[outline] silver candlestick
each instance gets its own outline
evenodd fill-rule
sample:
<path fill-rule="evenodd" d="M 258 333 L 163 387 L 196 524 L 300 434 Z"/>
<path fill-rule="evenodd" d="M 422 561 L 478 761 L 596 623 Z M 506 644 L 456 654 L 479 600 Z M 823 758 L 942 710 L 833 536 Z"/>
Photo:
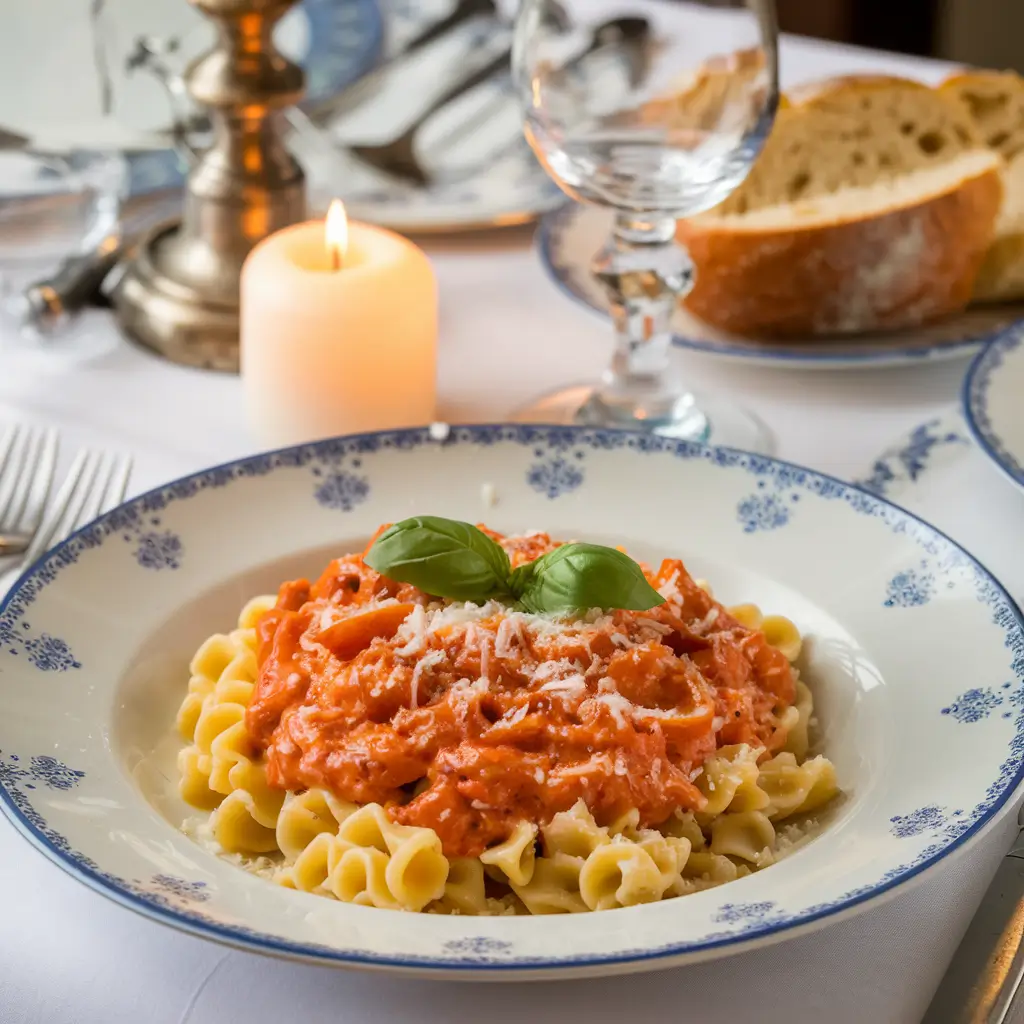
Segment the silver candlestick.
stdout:
<path fill-rule="evenodd" d="M 187 118 L 178 118 L 175 134 L 191 165 L 181 219 L 162 224 L 148 235 L 115 289 L 113 300 L 120 323 L 132 338 L 178 363 L 237 372 L 239 363 L 238 333 L 239 277 L 242 263 L 255 243 L 278 229 L 305 219 L 305 174 L 281 141 L 277 116 L 303 96 L 304 72 L 277 52 L 272 40 L 273 27 L 298 0 L 189 0 L 216 23 L 218 39 L 213 49 L 190 66 L 183 80 L 191 100 L 209 111 L 213 134 L 212 146 L 200 155 L 187 141 Z"/>

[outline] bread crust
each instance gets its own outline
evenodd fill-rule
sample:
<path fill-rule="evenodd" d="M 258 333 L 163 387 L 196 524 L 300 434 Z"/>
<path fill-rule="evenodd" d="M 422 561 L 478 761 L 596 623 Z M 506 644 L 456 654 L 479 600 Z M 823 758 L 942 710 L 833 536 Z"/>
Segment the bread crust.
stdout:
<path fill-rule="evenodd" d="M 1024 145 L 1024 134 L 1020 127 L 1020 115 L 1024 107 L 1024 79 L 1014 71 L 965 70 L 951 74 L 938 87 L 939 91 L 961 103 L 966 111 L 972 111 L 973 104 L 982 104 L 981 108 L 973 113 L 978 133 L 989 146 L 1009 161 L 1004 172 L 1005 209 L 996 226 L 996 236 L 984 260 L 975 285 L 973 300 L 980 302 L 1018 301 L 1024 299 L 1024 220 L 1021 212 L 1024 208 L 1024 181 L 1016 166 Z M 996 107 L 986 112 L 984 107 L 993 103 Z"/>
<path fill-rule="evenodd" d="M 977 302 L 1003 302 L 1024 300 L 1024 233 L 1003 234 L 995 240 L 986 253 L 973 290 L 972 299 Z"/>
<path fill-rule="evenodd" d="M 743 228 L 739 219 L 708 216 L 679 222 L 677 237 L 688 248 L 696 268 L 695 286 L 684 302 L 690 312 L 718 328 L 749 336 L 807 338 L 830 334 L 847 334 L 917 326 L 961 311 L 967 304 L 989 245 L 1002 199 L 1001 170 L 994 165 L 965 178 L 946 191 L 869 218 L 838 219 L 820 224 L 795 222 L 783 228 Z"/>
<path fill-rule="evenodd" d="M 966 87 L 977 86 L 985 88 L 994 87 L 1016 92 L 1020 92 L 1024 85 L 1020 76 L 1015 71 L 1001 71 L 981 69 L 964 69 L 952 73 L 943 80 L 937 87 L 940 92 L 959 96 L 960 90 Z"/>
<path fill-rule="evenodd" d="M 930 87 L 916 80 L 887 74 L 875 73 L 859 73 L 833 76 L 799 84 L 788 89 L 786 94 L 792 106 L 796 107 L 812 105 L 816 102 L 826 100 L 831 96 L 854 91 L 869 91 L 904 87 L 915 90 L 928 91 Z"/>

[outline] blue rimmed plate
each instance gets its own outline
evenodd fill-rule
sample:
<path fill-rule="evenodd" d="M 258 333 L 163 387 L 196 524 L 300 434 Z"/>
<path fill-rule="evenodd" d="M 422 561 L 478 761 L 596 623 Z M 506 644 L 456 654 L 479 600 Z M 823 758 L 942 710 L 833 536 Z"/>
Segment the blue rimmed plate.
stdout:
<path fill-rule="evenodd" d="M 992 839 L 994 820 L 1013 813 L 1024 762 L 1024 633 L 1020 612 L 993 577 L 957 545 L 917 518 L 854 486 L 766 457 L 623 432 L 497 425 L 453 428 L 443 444 L 422 429 L 348 437 L 252 457 L 187 477 L 132 500 L 54 549 L 27 573 L 0 609 L 0 795 L 6 815 L 47 857 L 96 890 L 160 922 L 252 950 L 326 963 L 375 966 L 438 975 L 517 978 L 640 970 L 720 955 L 826 924 L 933 870 L 958 848 Z M 342 904 L 275 886 L 200 848 L 178 828 L 192 812 L 177 797 L 173 720 L 187 683 L 189 658 L 204 636 L 230 627 L 245 599 L 293 576 L 317 571 L 331 555 L 360 546 L 379 523 L 418 512 L 481 520 L 509 532 L 541 527 L 557 535 L 625 543 L 638 558 L 679 555 L 728 602 L 750 600 L 795 619 L 808 639 L 802 672 L 815 690 L 824 750 L 835 762 L 844 796 L 813 840 L 766 871 L 680 899 L 591 915 L 508 919 L 405 914 Z"/>
<path fill-rule="evenodd" d="M 674 320 L 674 341 L 679 347 L 697 352 L 740 359 L 750 363 L 807 369 L 867 368 L 918 364 L 926 361 L 971 356 L 1006 327 L 1024 317 L 1024 305 L 1010 306 L 978 306 L 946 321 L 918 329 L 891 333 L 795 342 L 748 339 L 718 330 L 679 309 Z M 538 228 L 537 245 L 542 264 L 557 286 L 572 298 L 593 311 L 606 316 L 607 304 L 602 287 L 589 270 L 591 260 L 607 239 L 612 217 L 606 210 L 569 203 L 546 215 Z"/>
<path fill-rule="evenodd" d="M 1003 332 L 974 359 L 966 375 L 962 392 L 963 411 L 969 430 L 982 450 L 1008 478 L 1020 487 L 1024 487 L 1024 418 L 1021 407 L 1021 397 L 1024 392 L 1024 325 L 1018 325 Z"/>

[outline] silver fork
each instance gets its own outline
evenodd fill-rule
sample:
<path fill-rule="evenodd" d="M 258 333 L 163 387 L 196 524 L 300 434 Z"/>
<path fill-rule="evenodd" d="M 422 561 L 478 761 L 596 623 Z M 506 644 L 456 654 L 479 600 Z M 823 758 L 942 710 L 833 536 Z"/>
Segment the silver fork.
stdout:
<path fill-rule="evenodd" d="M 376 145 L 351 145 L 349 151 L 366 164 L 388 175 L 420 187 L 431 185 L 432 176 L 416 154 L 416 141 L 423 126 L 448 104 L 503 72 L 510 71 L 511 49 L 506 49 L 450 88 L 439 97 L 396 137 L 385 143 Z M 562 74 L 574 73 L 591 55 L 607 49 L 621 52 L 631 81 L 636 86 L 647 73 L 652 42 L 652 27 L 647 18 L 635 16 L 620 16 L 608 20 L 595 27 L 586 46 L 569 59 L 561 69 Z M 453 137 L 464 134 L 461 127 L 448 134 L 445 144 L 450 144 Z M 523 144 L 522 135 L 516 135 L 509 141 L 518 147 Z M 296 107 L 289 112 L 289 121 L 294 127 Z M 469 126 L 478 124 L 478 114 L 470 119 Z"/>
<path fill-rule="evenodd" d="M 0 577 L 0 594 L 5 593 L 22 569 L 32 565 L 49 547 L 60 542 L 101 514 L 121 503 L 126 491 L 131 470 L 131 458 L 86 450 L 76 457 L 51 507 L 47 513 L 19 565 Z"/>
<path fill-rule="evenodd" d="M 56 467 L 58 436 L 56 431 L 16 425 L 8 429 L 0 440 L 0 556 L 19 554 L 28 548 L 40 524 Z"/>

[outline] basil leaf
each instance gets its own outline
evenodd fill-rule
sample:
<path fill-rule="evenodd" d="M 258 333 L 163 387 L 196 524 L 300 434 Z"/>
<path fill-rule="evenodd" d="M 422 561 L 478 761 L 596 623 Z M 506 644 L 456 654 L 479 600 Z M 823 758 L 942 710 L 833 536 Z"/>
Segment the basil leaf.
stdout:
<path fill-rule="evenodd" d="M 535 613 L 573 611 L 592 608 L 638 610 L 646 610 L 665 602 L 663 597 L 650 585 L 638 564 L 618 550 L 596 544 L 579 543 L 564 545 L 535 561 L 524 565 L 514 571 L 511 580 L 512 592 L 526 610 Z"/>
<path fill-rule="evenodd" d="M 511 570 L 508 554 L 494 541 L 472 524 L 431 516 L 419 516 L 394 524 L 379 537 L 364 557 L 366 564 L 389 579 L 414 585 L 428 594 L 449 599 L 482 603 L 490 598 L 510 597 L 508 582 Z"/>

